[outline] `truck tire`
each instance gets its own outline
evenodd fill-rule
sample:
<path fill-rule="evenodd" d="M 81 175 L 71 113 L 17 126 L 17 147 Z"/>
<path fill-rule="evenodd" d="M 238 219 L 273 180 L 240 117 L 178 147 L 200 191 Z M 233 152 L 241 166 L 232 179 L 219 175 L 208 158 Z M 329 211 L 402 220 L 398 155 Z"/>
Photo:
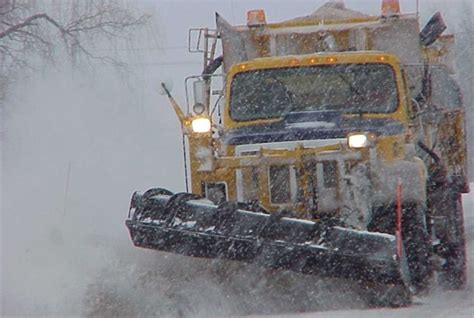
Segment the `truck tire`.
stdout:
<path fill-rule="evenodd" d="M 464 231 L 464 223 L 462 201 L 461 193 L 456 193 L 449 196 L 447 204 L 448 213 L 445 224 L 446 228 L 439 248 L 439 255 L 446 260 L 445 261 L 438 276 L 438 283 L 443 287 L 447 289 L 461 289 L 465 286 L 467 278 L 466 267 L 466 243 Z"/>
<path fill-rule="evenodd" d="M 427 229 L 426 222 L 425 209 L 421 204 L 413 203 L 404 203 L 402 209 L 402 236 L 412 285 L 415 289 L 415 293 L 421 292 L 427 288 L 431 279 L 433 272 L 431 262 L 432 249 L 430 236 Z M 375 209 L 371 222 L 368 226 L 369 231 L 379 232 L 395 234 L 395 206 L 386 206 Z"/>
<path fill-rule="evenodd" d="M 425 211 L 419 204 L 407 204 L 403 206 L 402 227 L 402 235 L 409 268 L 412 286 L 415 288 L 415 292 L 420 292 L 425 290 L 428 286 L 432 277 L 433 269 L 431 264 L 432 246 L 430 236 L 427 229 Z"/>

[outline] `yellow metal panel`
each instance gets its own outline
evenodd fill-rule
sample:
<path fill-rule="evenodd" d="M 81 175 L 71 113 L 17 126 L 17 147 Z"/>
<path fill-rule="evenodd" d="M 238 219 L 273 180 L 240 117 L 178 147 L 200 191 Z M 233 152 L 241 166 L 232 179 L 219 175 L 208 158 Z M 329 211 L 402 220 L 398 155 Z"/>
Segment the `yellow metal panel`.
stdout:
<path fill-rule="evenodd" d="M 377 154 L 380 159 L 386 161 L 403 160 L 405 156 L 405 134 L 400 134 L 400 135 L 380 137 L 377 142 Z"/>
<path fill-rule="evenodd" d="M 327 20 L 317 19 L 310 19 L 292 20 L 284 22 L 267 24 L 265 27 L 271 29 L 277 29 L 291 27 L 297 27 L 312 26 L 320 24 L 332 25 L 335 24 L 348 24 L 357 23 L 376 22 L 380 21 L 380 16 L 374 16 L 372 17 L 351 18 L 341 19 L 331 19 Z"/>

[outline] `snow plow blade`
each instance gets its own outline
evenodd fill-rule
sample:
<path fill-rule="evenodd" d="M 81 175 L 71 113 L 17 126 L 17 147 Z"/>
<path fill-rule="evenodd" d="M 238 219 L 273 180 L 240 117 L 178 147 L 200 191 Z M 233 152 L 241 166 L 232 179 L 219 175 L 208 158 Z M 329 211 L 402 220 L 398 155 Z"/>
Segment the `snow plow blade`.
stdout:
<path fill-rule="evenodd" d="M 346 278 L 361 282 L 370 282 L 408 287 L 409 277 L 405 256 L 397 257 L 395 236 L 387 234 L 361 231 L 328 225 L 324 222 L 316 222 L 293 218 L 282 217 L 239 209 L 238 204 L 229 202 L 217 206 L 208 200 L 199 198 L 193 194 L 179 193 L 174 195 L 165 190 L 153 189 L 144 194 L 134 193 L 126 223 L 135 246 L 190 256 L 206 258 L 219 258 L 247 262 L 270 268 L 288 270 L 325 277 Z"/>

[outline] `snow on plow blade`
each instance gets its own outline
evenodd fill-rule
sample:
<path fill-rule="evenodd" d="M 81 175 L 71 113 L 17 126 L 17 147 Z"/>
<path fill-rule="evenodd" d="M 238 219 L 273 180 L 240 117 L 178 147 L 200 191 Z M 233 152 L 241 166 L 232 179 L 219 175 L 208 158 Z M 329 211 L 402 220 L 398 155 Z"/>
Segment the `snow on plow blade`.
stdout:
<path fill-rule="evenodd" d="M 322 223 L 286 217 L 279 218 L 272 215 L 239 209 L 237 204 L 228 202 L 218 206 L 205 199 L 200 199 L 191 194 L 182 193 L 173 195 L 165 190 L 152 190 L 142 195 L 137 193 L 133 195 L 128 218 L 126 223 L 135 246 L 190 256 L 208 258 L 220 258 L 247 262 L 270 268 L 288 270 L 325 277 L 333 277 L 346 278 L 357 281 L 408 286 L 409 279 L 405 256 L 396 257 L 396 241 L 393 235 L 354 230 Z"/>

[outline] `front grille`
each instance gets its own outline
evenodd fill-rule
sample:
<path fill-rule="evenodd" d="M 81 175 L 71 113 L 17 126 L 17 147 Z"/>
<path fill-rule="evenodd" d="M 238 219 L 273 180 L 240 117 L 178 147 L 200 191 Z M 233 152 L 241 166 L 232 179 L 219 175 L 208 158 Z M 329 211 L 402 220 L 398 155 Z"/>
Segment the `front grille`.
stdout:
<path fill-rule="evenodd" d="M 322 165 L 323 169 L 323 183 L 325 188 L 336 188 L 337 186 L 338 175 L 337 162 L 335 161 L 324 161 Z"/>
<path fill-rule="evenodd" d="M 270 199 L 271 203 L 278 204 L 289 203 L 291 200 L 290 172 L 290 166 L 269 166 L 269 177 Z"/>
<path fill-rule="evenodd" d="M 305 181 L 307 186 L 304 204 L 305 204 L 307 210 L 315 216 L 315 213 L 320 214 L 333 213 L 338 210 L 340 203 L 338 199 L 339 183 L 340 173 L 337 160 L 312 160 L 305 162 L 304 166 L 306 179 Z"/>

